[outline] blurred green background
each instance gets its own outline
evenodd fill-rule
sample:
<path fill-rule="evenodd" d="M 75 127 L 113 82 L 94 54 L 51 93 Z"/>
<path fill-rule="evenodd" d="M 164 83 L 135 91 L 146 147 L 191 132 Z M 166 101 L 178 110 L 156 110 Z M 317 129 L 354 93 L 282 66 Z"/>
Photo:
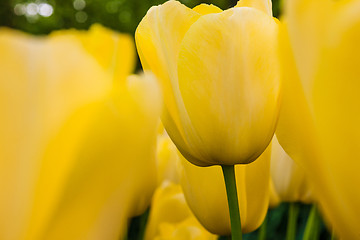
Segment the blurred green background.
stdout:
<path fill-rule="evenodd" d="M 123 32 L 134 34 L 137 25 L 150 7 L 165 2 L 164 0 L 0 0 L 0 25 L 22 30 L 34 34 L 47 34 L 54 30 L 71 28 L 82 29 L 87 29 L 94 23 L 99 23 L 112 29 Z M 180 1 L 190 7 L 194 7 L 200 3 L 211 3 L 218 6 L 224 10 L 235 5 L 238 0 L 210 0 L 206 1 L 196 0 L 182 0 Z M 274 15 L 279 17 L 279 0 L 274 0 L 273 5 Z"/>

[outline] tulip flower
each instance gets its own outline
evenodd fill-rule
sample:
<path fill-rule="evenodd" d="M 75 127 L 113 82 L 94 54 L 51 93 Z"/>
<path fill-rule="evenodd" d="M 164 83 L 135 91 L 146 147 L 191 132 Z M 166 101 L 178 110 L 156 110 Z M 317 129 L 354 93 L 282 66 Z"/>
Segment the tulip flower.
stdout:
<path fill-rule="evenodd" d="M 230 221 L 226 196 L 226 191 L 222 175 L 220 166 L 213 166 L 204 168 L 195 166 L 182 158 L 182 167 L 180 180 L 184 191 L 185 197 L 193 213 L 207 230 L 215 234 L 222 235 L 228 235 L 231 233 L 230 228 Z M 271 146 L 269 146 L 267 150 L 253 163 L 246 165 L 235 165 L 236 182 L 242 225 L 242 230 L 244 233 L 253 231 L 259 227 L 263 221 L 268 209 L 269 198 L 270 174 L 270 168 Z"/>
<path fill-rule="evenodd" d="M 216 240 L 218 237 L 206 231 L 196 219 L 189 208 L 186 202 L 180 185 L 170 182 L 165 180 L 158 188 L 155 193 L 153 199 L 149 217 L 145 235 L 145 240 L 150 240 L 154 239 L 158 240 L 165 239 L 169 239 L 178 240 L 182 239 L 197 240 Z"/>
<path fill-rule="evenodd" d="M 281 202 L 279 197 L 276 191 L 272 180 L 270 178 L 269 189 L 269 208 L 273 208 L 277 207 L 280 203 Z"/>
<path fill-rule="evenodd" d="M 136 31 L 136 42 L 141 62 L 145 71 L 151 70 L 158 77 L 163 93 L 165 106 L 162 115 L 162 120 L 167 132 L 183 156 L 192 163 L 199 166 L 222 165 L 228 191 L 233 229 L 237 231 L 241 229 L 238 210 L 234 171 L 234 165 L 251 163 L 261 155 L 271 140 L 275 130 L 279 106 L 280 79 L 277 55 L 277 22 L 271 15 L 271 2 L 267 0 L 245 0 L 233 8 L 224 11 L 212 5 L 202 4 L 191 9 L 173 0 L 150 9 L 140 23 Z M 241 237 L 236 231 L 234 238 Z"/>
<path fill-rule="evenodd" d="M 110 31 L 98 27 L 95 33 L 92 28 L 89 33 L 72 34 L 73 30 L 53 34 L 48 37 L 36 37 L 4 28 L 0 29 L 0 70 L 2 74 L 0 82 L 0 110 L 2 116 L 0 122 L 0 163 L 0 240 L 75 239 L 119 239 L 123 233 L 128 218 L 143 211 L 148 205 L 156 183 L 155 147 L 156 141 L 156 129 L 160 102 L 156 92 L 156 84 L 150 80 L 145 82 L 127 81 L 119 78 L 122 88 L 113 89 L 113 74 L 102 65 L 97 52 L 85 47 L 80 36 L 98 43 L 112 39 L 114 44 L 103 44 L 103 52 L 118 54 L 115 50 L 115 46 L 126 49 L 133 48 L 132 44 L 117 45 L 117 40 L 109 36 Z M 112 57 L 113 67 L 118 67 L 119 76 L 129 75 L 129 69 L 122 69 Z M 123 38 L 115 33 L 110 33 L 115 37 Z M 92 39 L 94 33 L 98 40 Z"/>
<path fill-rule="evenodd" d="M 56 31 L 50 34 L 53 36 L 62 35 L 70 35 L 78 38 L 81 42 L 87 53 L 91 54 L 98 63 L 110 75 L 113 80 L 113 84 L 117 85 L 125 82 L 125 79 L 133 72 L 135 65 L 135 55 L 133 39 L 130 35 L 119 33 L 117 33 L 98 24 L 91 25 L 90 31 L 67 30 Z"/>
<path fill-rule="evenodd" d="M 203 4 L 191 9 L 176 1 L 169 1 L 164 4 L 150 9 L 136 30 L 136 42 L 143 68 L 152 71 L 158 78 L 163 91 L 165 108 L 161 117 L 167 132 L 182 154 L 192 163 L 199 166 L 222 165 L 231 165 L 252 162 L 263 152 L 271 140 L 275 128 L 279 104 L 279 76 L 277 56 L 277 21 L 266 13 L 252 7 L 245 7 L 246 3 L 255 1 L 244 1 L 245 6 L 237 7 L 222 11 L 214 6 Z"/>
<path fill-rule="evenodd" d="M 272 141 L 271 158 L 271 176 L 275 192 L 277 194 L 281 201 L 288 202 L 297 202 L 310 203 L 312 199 L 311 198 L 311 193 L 309 184 L 303 168 L 295 163 L 290 157 L 283 149 L 279 143 L 275 135 Z"/>
<path fill-rule="evenodd" d="M 358 224 L 360 220 L 360 192 L 356 189 L 360 182 L 360 152 L 356 150 L 360 149 L 360 113 L 359 109 L 360 99 L 359 91 L 360 87 L 360 71 L 358 60 L 360 54 L 359 39 L 360 26 L 359 21 L 360 1 L 290 0 L 285 2 L 285 17 L 286 27 L 281 31 L 284 84 L 283 104 L 281 109 L 277 136 L 281 145 L 293 160 L 300 163 L 304 168 L 312 183 L 314 196 L 319 202 L 320 208 L 337 235 L 342 239 L 358 239 L 360 235 Z"/>
<path fill-rule="evenodd" d="M 167 180 L 175 183 L 179 183 L 179 176 L 180 174 L 178 169 L 179 159 L 179 155 L 178 151 L 176 147 L 169 137 L 164 129 L 162 127 L 162 132 L 158 136 L 157 151 L 158 181 L 158 185 L 161 185 L 162 182 Z"/>
<path fill-rule="evenodd" d="M 310 203 L 313 201 L 308 180 L 303 168 L 295 163 L 280 145 L 276 136 L 275 135 L 272 141 L 271 164 L 271 176 L 274 188 L 279 199 L 279 201 L 290 202 L 288 214 L 287 235 L 286 239 L 296 239 L 297 220 L 299 211 L 299 204 L 296 202 Z M 270 202 L 269 205 L 274 204 Z M 311 227 L 308 223 L 307 226 Z M 308 230 L 309 228 L 305 228 Z"/>

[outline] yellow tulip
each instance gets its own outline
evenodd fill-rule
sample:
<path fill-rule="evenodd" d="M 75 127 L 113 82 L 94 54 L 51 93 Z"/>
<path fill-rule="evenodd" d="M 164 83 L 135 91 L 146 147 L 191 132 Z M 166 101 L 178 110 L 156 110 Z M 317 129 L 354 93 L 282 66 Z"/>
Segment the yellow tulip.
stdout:
<path fill-rule="evenodd" d="M 294 162 L 290 157 L 283 149 L 279 143 L 275 135 L 272 141 L 271 158 L 271 176 L 274 188 L 281 201 L 288 202 L 298 202 L 309 203 L 312 201 L 310 187 L 306 176 L 303 168 Z"/>
<path fill-rule="evenodd" d="M 360 1 L 356 0 L 342 1 L 316 0 L 287 0 L 285 7 L 285 14 L 286 28 L 282 33 L 283 60 L 284 86 L 284 93 L 277 134 L 280 143 L 291 158 L 303 165 L 312 184 L 314 197 L 319 201 L 321 209 L 339 237 L 343 239 L 360 239 L 360 234 L 360 193 L 357 188 L 360 183 L 360 151 L 360 130 L 359 126 L 360 118 L 359 106 L 360 102 L 360 71 L 358 57 L 360 53 L 359 43 L 360 39 Z"/>
<path fill-rule="evenodd" d="M 204 168 L 195 166 L 182 158 L 181 184 L 187 201 L 194 214 L 206 229 L 214 234 L 223 235 L 230 235 L 230 220 L 225 186 L 220 166 L 213 166 Z M 270 162 L 271 149 L 270 145 L 266 150 L 255 162 L 245 165 L 235 165 L 236 181 L 242 228 L 242 232 L 249 232 L 253 231 L 260 226 L 267 212 L 269 200 Z"/>
<path fill-rule="evenodd" d="M 123 82 L 119 79 L 126 79 L 129 74 L 133 72 L 135 65 L 135 58 L 136 56 L 134 42 L 133 38 L 129 35 L 115 32 L 98 24 L 95 24 L 91 26 L 89 31 L 85 31 L 73 30 L 75 29 L 56 31 L 50 34 L 53 36 L 62 35 L 70 35 L 78 37 L 87 52 L 92 55 L 101 66 L 110 74 L 114 84 L 119 84 Z"/>
<path fill-rule="evenodd" d="M 158 135 L 157 150 L 158 182 L 159 186 L 163 181 L 167 180 L 175 183 L 179 183 L 179 176 L 180 174 L 178 170 L 179 158 L 178 150 L 165 131 Z"/>
<path fill-rule="evenodd" d="M 113 90 L 113 76 L 83 44 L 78 36 L 69 32 L 57 33 L 47 37 L 35 37 L 7 29 L 0 29 L 0 71 L 2 75 L 0 82 L 0 106 L 1 112 L 0 133 L 0 240 L 75 239 L 119 239 L 125 227 L 128 217 L 138 213 L 147 207 L 156 184 L 155 150 L 156 138 L 157 114 L 160 110 L 158 95 L 154 96 L 156 87 L 153 81 L 143 82 L 119 80 L 123 82 L 123 87 Z M 98 41 L 108 38 L 109 31 L 97 32 Z M 110 51 L 113 46 L 104 44 L 104 52 Z M 133 46 L 124 44 L 121 48 L 130 48 Z M 88 34 L 91 39 L 92 29 Z M 125 73 L 130 70 L 119 70 Z"/>
<path fill-rule="evenodd" d="M 201 4 L 193 9 L 188 8 L 177 1 L 172 0 L 150 9 L 137 28 L 136 37 L 137 47 L 144 70 L 151 70 L 158 77 L 163 92 L 165 105 L 162 116 L 162 120 L 167 131 L 177 147 L 187 160 L 198 166 L 229 165 L 252 162 L 263 152 L 271 140 L 275 129 L 279 105 L 280 81 L 277 54 L 277 37 L 278 23 L 271 15 L 271 2 L 267 0 L 246 0 L 234 8 L 223 11 L 212 5 Z"/>
<path fill-rule="evenodd" d="M 206 231 L 196 219 L 196 218 L 192 216 L 177 224 L 175 224 L 163 223 L 160 227 L 160 234 L 153 239 L 155 240 L 217 240 L 219 237 L 210 233 Z"/>
<path fill-rule="evenodd" d="M 280 203 L 281 202 L 279 197 L 276 191 L 272 180 L 270 178 L 269 189 L 269 208 L 273 208 L 277 207 Z"/>
<path fill-rule="evenodd" d="M 216 240 L 218 237 L 206 231 L 196 219 L 189 208 L 186 202 L 180 185 L 168 181 L 164 181 L 161 186 L 157 189 L 154 195 L 147 225 L 145 236 L 145 240 L 187 240 Z"/>

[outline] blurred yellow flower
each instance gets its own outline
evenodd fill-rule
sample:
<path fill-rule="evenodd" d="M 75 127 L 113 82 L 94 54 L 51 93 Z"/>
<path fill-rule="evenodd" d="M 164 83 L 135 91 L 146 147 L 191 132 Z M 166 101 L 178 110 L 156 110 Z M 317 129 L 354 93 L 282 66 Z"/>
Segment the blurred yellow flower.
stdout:
<path fill-rule="evenodd" d="M 359 106 L 360 102 L 360 69 L 358 59 L 360 55 L 360 4 L 359 0 L 340 1 L 318 0 L 287 0 L 285 4 L 285 16 L 286 28 L 282 30 L 281 43 L 283 57 L 284 93 L 277 134 L 280 143 L 291 158 L 303 165 L 312 184 L 314 197 L 319 201 L 321 210 L 341 239 L 358 239 L 360 235 L 360 229 L 357 225 L 360 221 L 360 191 L 356 190 L 360 182 L 360 151 L 360 130 L 359 126 L 360 118 Z"/>
<path fill-rule="evenodd" d="M 51 36 L 64 35 L 70 35 L 78 37 L 87 52 L 92 55 L 101 66 L 110 74 L 114 84 L 124 83 L 119 79 L 125 79 L 134 70 L 136 53 L 133 38 L 129 35 L 115 32 L 98 24 L 91 25 L 90 31 L 81 31 L 73 29 L 57 31 L 51 33 Z"/>
<path fill-rule="evenodd" d="M 220 166 L 213 166 L 204 168 L 193 165 L 183 158 L 181 162 L 183 167 L 181 177 L 181 184 L 183 188 L 186 199 L 195 216 L 196 216 L 206 229 L 215 234 L 222 235 L 230 235 L 230 220 L 225 186 Z M 263 221 L 268 209 L 269 199 L 269 192 L 271 144 L 266 150 L 255 162 L 245 165 L 236 165 L 235 168 L 237 191 L 240 210 L 242 228 L 242 232 L 249 232 L 253 231 L 260 226 Z"/>
<path fill-rule="evenodd" d="M 212 5 L 201 4 L 193 9 L 188 8 L 177 1 L 172 0 L 150 9 L 137 28 L 136 37 L 137 47 L 144 70 L 152 70 L 160 81 L 165 101 L 162 120 L 167 131 L 177 147 L 187 160 L 198 166 L 205 166 L 221 164 L 230 165 L 252 162 L 263 152 L 271 140 L 275 129 L 279 105 L 280 82 L 277 53 L 277 37 L 278 25 L 276 20 L 271 17 L 271 2 L 267 0 L 246 0 L 234 8 L 224 11 Z"/>
<path fill-rule="evenodd" d="M 288 202 L 298 202 L 309 203 L 314 199 L 312 199 L 310 187 L 306 176 L 303 168 L 294 162 L 287 154 L 280 145 L 275 135 L 272 141 L 271 158 L 271 176 L 274 190 L 281 201 Z"/>
<path fill-rule="evenodd" d="M 269 208 L 273 208 L 277 207 L 280 203 L 281 202 L 279 197 L 275 189 L 272 179 L 270 179 L 269 186 Z"/>
<path fill-rule="evenodd" d="M 70 32 L 56 33 L 48 37 L 35 37 L 7 29 L 0 29 L 0 70 L 2 74 L 0 82 L 0 106 L 1 112 L 0 133 L 0 239 L 5 240 L 30 239 L 119 239 L 124 229 L 128 217 L 140 213 L 147 207 L 156 184 L 155 144 L 160 100 L 156 93 L 157 85 L 152 81 L 136 82 L 116 79 L 123 82 L 122 88 L 113 89 L 113 75 L 100 64 L 97 55 L 85 48 L 78 36 Z M 109 38 L 108 34 L 121 37 L 105 29 L 97 28 L 97 42 Z M 111 52 L 114 45 L 104 44 L 103 52 Z M 130 68 L 122 70 L 120 64 L 118 71 L 123 76 L 130 73 Z M 82 32 L 84 38 L 93 36 L 93 28 L 89 33 Z M 132 45 L 123 44 L 116 47 L 131 49 Z"/>
<path fill-rule="evenodd" d="M 210 233 L 204 229 L 191 212 L 186 202 L 180 185 L 168 181 L 164 181 L 161 186 L 157 189 L 154 195 L 151 208 L 145 235 L 145 240 L 215 240 L 219 237 Z"/>
<path fill-rule="evenodd" d="M 157 155 L 158 177 L 158 184 L 160 185 L 163 181 L 167 180 L 175 183 L 179 183 L 179 177 L 180 173 L 179 172 L 178 165 L 180 160 L 178 151 L 176 147 L 169 137 L 164 129 L 162 127 L 163 131 L 158 135 L 157 150 Z"/>

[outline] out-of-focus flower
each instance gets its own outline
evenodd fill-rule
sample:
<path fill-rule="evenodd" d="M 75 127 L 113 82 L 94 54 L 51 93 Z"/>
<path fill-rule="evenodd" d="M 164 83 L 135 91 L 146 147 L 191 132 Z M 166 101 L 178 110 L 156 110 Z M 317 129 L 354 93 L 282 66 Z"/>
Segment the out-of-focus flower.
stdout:
<path fill-rule="evenodd" d="M 2 74 L 0 82 L 0 110 L 2 116 L 0 122 L 0 213 L 0 239 L 6 240 L 21 239 L 118 239 L 126 224 L 128 217 L 138 214 L 147 207 L 156 184 L 156 167 L 155 158 L 157 115 L 160 111 L 160 101 L 155 82 L 150 79 L 144 82 L 128 81 L 119 78 L 123 83 L 121 88 L 113 89 L 113 75 L 100 64 L 96 54 L 91 54 L 89 48 L 85 48 L 78 35 L 67 32 L 54 34 L 48 37 L 35 37 L 7 29 L 0 29 L 0 70 Z M 117 35 L 108 31 L 101 32 L 97 30 L 97 42 L 109 38 L 108 34 Z M 115 45 L 105 45 L 103 51 L 107 51 Z M 90 40 L 95 32 L 91 30 L 88 34 Z M 117 45 L 122 48 L 128 48 L 133 45 Z M 82 37 L 86 39 L 86 33 L 82 31 Z"/>
<path fill-rule="evenodd" d="M 51 34 L 52 36 L 61 35 L 70 35 L 78 37 L 87 52 L 93 56 L 100 65 L 104 68 L 106 72 L 110 74 L 113 80 L 113 84 L 118 85 L 125 82 L 120 79 L 126 79 L 130 73 L 134 70 L 136 53 L 135 52 L 134 39 L 129 35 L 115 32 L 98 24 L 91 25 L 90 31 L 81 31 L 72 29 L 66 30 L 56 31 Z"/>
<path fill-rule="evenodd" d="M 196 219 L 189 208 L 186 202 L 180 185 L 165 180 L 160 187 L 156 191 L 153 198 L 151 209 L 145 235 L 145 240 L 150 240 L 154 239 L 159 240 L 216 240 L 218 237 L 206 231 Z"/>
<path fill-rule="evenodd" d="M 285 6 L 285 16 L 286 28 L 282 33 L 282 44 L 284 84 L 283 103 L 278 126 L 277 136 L 281 145 L 293 160 L 302 164 L 312 184 L 314 197 L 319 201 L 321 210 L 341 239 L 358 239 L 360 235 L 360 229 L 357 225 L 360 221 L 360 192 L 356 188 L 360 183 L 360 151 L 360 130 L 359 126 L 360 118 L 359 106 L 360 102 L 360 70 L 358 58 L 360 54 L 360 1 L 356 0 L 345 1 L 313 0 L 287 0 Z"/>
<path fill-rule="evenodd" d="M 310 187 L 306 176 L 303 168 L 295 163 L 283 149 L 279 143 L 275 135 L 272 141 L 271 158 L 271 176 L 275 192 L 277 194 L 281 201 L 288 202 L 298 202 L 309 203 L 312 201 Z"/>
<path fill-rule="evenodd" d="M 213 166 L 204 168 L 193 165 L 183 158 L 181 162 L 183 167 L 181 177 L 181 182 L 187 202 L 195 215 L 203 225 L 207 229 L 211 232 L 220 235 L 230 235 L 230 222 L 225 185 L 220 166 Z M 271 147 L 269 146 L 266 150 L 255 162 L 245 165 L 236 165 L 235 168 L 237 191 L 241 218 L 242 232 L 251 232 L 260 226 L 267 212 L 269 199 L 270 163 Z"/>
<path fill-rule="evenodd" d="M 277 22 L 271 15 L 271 1 L 247 0 L 239 3 L 238 7 L 223 11 L 212 5 L 203 4 L 191 9 L 176 1 L 169 1 L 162 5 L 151 8 L 138 26 L 136 33 L 136 42 L 141 61 L 144 69 L 153 71 L 161 83 L 165 104 L 162 119 L 167 131 L 177 147 L 187 160 L 198 166 L 205 166 L 221 164 L 230 165 L 253 162 L 263 152 L 271 140 L 275 129 L 279 105 L 280 82 L 277 53 Z"/>
<path fill-rule="evenodd" d="M 269 186 L 270 184 L 269 189 L 269 193 L 270 191 L 269 198 L 269 208 L 273 208 L 277 207 L 280 203 L 281 202 L 279 197 L 275 189 L 272 179 L 270 179 Z"/>
<path fill-rule="evenodd" d="M 167 134 L 162 126 L 162 130 L 158 137 L 157 154 L 158 176 L 158 184 L 160 185 L 163 181 L 167 180 L 175 183 L 179 183 L 179 175 L 180 175 L 178 166 L 180 160 L 178 151 L 176 147 Z"/>

